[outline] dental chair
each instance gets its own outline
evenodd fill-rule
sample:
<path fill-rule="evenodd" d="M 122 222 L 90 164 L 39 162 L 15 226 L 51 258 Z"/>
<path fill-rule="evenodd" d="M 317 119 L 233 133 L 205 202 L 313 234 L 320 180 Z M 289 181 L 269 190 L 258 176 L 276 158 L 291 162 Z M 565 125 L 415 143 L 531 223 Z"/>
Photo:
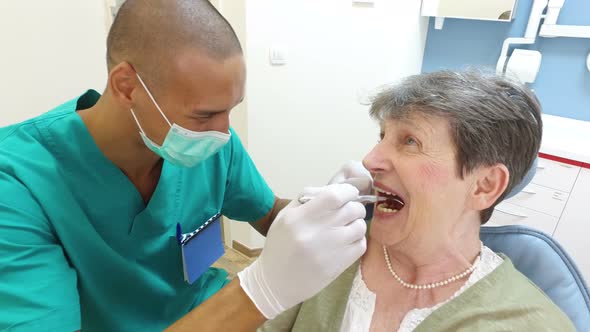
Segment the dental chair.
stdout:
<path fill-rule="evenodd" d="M 569 317 L 579 331 L 590 331 L 590 292 L 581 274 L 572 260 L 561 246 L 551 237 L 537 230 L 523 226 L 511 225 L 496 227 L 482 227 L 480 233 L 481 241 L 493 251 L 503 253 L 510 258 L 516 268 L 533 282 L 551 298 L 554 303 Z M 529 184 L 535 174 L 537 159 L 534 164 L 521 183 L 509 194 L 507 198 L 514 196 Z"/>
<path fill-rule="evenodd" d="M 480 233 L 481 239 L 485 245 L 494 251 L 503 253 L 510 258 L 516 268 L 536 284 L 569 317 L 579 331 L 590 331 L 590 292 L 581 274 L 572 260 L 559 244 L 546 234 L 528 227 L 513 225 L 496 227 L 482 227 Z"/>

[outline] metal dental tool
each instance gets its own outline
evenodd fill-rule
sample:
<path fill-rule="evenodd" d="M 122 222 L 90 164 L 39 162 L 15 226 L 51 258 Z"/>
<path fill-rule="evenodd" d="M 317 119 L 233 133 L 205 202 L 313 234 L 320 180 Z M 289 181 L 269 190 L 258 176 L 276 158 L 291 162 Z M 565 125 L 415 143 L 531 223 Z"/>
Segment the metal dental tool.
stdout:
<path fill-rule="evenodd" d="M 387 198 L 385 197 L 373 195 L 361 195 L 357 198 L 352 201 L 363 203 L 361 204 L 370 204 L 378 202 L 382 202 L 387 200 Z M 314 198 L 313 196 L 302 196 L 298 198 L 298 202 L 302 204 L 306 203 Z"/>

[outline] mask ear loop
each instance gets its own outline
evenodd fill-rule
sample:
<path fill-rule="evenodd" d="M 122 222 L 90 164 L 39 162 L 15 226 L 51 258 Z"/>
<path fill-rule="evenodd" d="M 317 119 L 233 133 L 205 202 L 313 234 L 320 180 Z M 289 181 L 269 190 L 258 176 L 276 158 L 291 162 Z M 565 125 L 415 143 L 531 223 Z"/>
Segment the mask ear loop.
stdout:
<path fill-rule="evenodd" d="M 160 147 L 163 146 L 156 143 L 148 137 L 137 118 L 135 114 L 133 109 L 130 109 L 132 115 L 134 119 L 140 130 L 140 134 L 142 135 L 144 139 L 146 139 L 158 148 L 162 148 Z"/>
<path fill-rule="evenodd" d="M 172 125 L 165 115 L 147 87 L 137 72 L 136 71 L 136 75 L 140 83 L 143 87 L 150 98 L 162 116 L 170 127 L 172 127 Z M 132 116 L 136 117 L 135 116 L 135 115 Z M 137 117 L 136 120 L 137 122 Z M 133 114 L 133 110 L 132 113 Z"/>
<path fill-rule="evenodd" d="M 133 109 L 131 107 L 131 113 L 142 134 L 145 135 L 146 135 L 146 134 L 136 116 Z"/>

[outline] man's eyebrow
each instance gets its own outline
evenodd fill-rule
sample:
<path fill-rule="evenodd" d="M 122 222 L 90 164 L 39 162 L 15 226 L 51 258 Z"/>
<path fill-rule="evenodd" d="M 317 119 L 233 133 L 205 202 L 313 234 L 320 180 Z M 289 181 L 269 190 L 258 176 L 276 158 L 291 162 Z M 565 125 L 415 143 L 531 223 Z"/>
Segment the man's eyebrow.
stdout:
<path fill-rule="evenodd" d="M 190 112 L 193 114 L 198 115 L 214 115 L 226 112 L 228 110 L 209 110 L 201 109 L 203 110 L 194 109 Z"/>
<path fill-rule="evenodd" d="M 191 110 L 192 115 L 193 114 L 202 115 L 214 115 L 222 113 L 227 112 L 227 109 L 219 110 L 205 109 L 201 109 L 195 108 Z M 243 102 L 244 98 L 242 98 L 236 105 L 236 106 Z"/>

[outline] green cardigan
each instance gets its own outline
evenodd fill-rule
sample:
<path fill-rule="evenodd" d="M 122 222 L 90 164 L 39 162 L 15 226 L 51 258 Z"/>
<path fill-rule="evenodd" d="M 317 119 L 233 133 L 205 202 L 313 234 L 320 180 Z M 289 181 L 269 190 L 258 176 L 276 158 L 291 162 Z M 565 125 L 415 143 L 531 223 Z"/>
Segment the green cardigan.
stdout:
<path fill-rule="evenodd" d="M 534 284 L 517 270 L 506 256 L 502 256 L 504 262 L 493 271 L 461 294 L 436 310 L 423 321 L 414 331 L 418 332 L 461 331 L 575 331 L 575 327 L 564 313 Z M 349 293 L 358 268 L 358 261 L 349 268 L 327 287 L 314 297 L 280 315 L 264 324 L 258 331 L 262 332 L 275 331 L 299 331 L 306 332 L 317 331 L 328 332 L 339 332 L 348 300 Z"/>

